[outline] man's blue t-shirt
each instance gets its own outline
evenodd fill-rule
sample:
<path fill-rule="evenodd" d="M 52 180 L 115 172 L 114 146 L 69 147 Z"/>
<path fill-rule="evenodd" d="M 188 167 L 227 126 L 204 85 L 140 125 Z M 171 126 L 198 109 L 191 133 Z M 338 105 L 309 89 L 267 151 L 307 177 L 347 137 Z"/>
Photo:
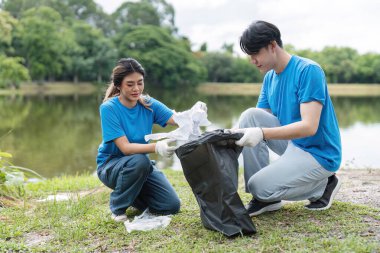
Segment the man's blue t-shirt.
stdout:
<path fill-rule="evenodd" d="M 98 167 L 102 166 L 105 161 L 111 156 L 119 157 L 123 156 L 123 154 L 116 145 L 113 140 L 125 135 L 130 143 L 139 143 L 144 144 L 148 143 L 144 140 L 144 136 L 152 133 L 153 124 L 158 124 L 164 127 L 173 114 L 172 110 L 154 98 L 149 98 L 148 103 L 150 109 L 145 108 L 142 104 L 138 102 L 135 107 L 131 108 L 126 107 L 119 101 L 118 97 L 113 97 L 100 105 L 100 111 L 102 134 L 102 143 L 99 145 L 97 159 L 97 163 Z"/>
<path fill-rule="evenodd" d="M 296 139 L 291 140 L 295 145 L 309 153 L 326 169 L 333 172 L 339 169 L 341 161 L 341 144 L 339 128 L 332 102 L 328 93 L 327 85 L 324 72 L 318 64 L 308 59 L 296 56 L 292 56 L 284 71 L 277 75 L 274 70 L 267 72 L 264 78 L 262 89 L 258 100 L 257 107 L 271 109 L 272 113 L 278 118 L 282 126 L 301 121 L 300 104 L 313 101 L 317 101 L 323 105 L 318 130 L 314 136 Z"/>

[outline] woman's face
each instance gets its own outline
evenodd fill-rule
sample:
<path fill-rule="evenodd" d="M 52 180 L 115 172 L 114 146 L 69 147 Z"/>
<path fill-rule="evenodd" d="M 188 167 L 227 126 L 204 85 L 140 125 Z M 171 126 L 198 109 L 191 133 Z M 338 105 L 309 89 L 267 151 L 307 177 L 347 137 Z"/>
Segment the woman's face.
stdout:
<path fill-rule="evenodd" d="M 143 75 L 137 72 L 134 72 L 134 73 L 127 75 L 123 80 L 120 87 L 120 97 L 123 103 L 124 101 L 128 107 L 131 107 L 135 106 L 138 100 L 143 92 L 144 88 L 144 80 Z"/>

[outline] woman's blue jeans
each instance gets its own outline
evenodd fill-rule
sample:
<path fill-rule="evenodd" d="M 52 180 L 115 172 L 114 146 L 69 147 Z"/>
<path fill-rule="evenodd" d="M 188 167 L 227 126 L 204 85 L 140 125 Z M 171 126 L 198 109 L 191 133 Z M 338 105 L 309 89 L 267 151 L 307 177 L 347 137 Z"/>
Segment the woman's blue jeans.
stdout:
<path fill-rule="evenodd" d="M 128 155 L 130 156 L 116 157 L 111 159 L 102 166 L 97 169 L 97 173 L 99 178 L 105 185 L 113 190 L 110 196 L 110 208 L 112 213 L 116 215 L 124 214 L 126 210 L 130 205 L 140 210 L 144 210 L 149 207 L 150 212 L 164 215 L 177 213 L 180 208 L 180 200 L 174 189 L 162 172 L 155 167 L 154 161 L 150 161 L 147 155 L 143 154 Z"/>

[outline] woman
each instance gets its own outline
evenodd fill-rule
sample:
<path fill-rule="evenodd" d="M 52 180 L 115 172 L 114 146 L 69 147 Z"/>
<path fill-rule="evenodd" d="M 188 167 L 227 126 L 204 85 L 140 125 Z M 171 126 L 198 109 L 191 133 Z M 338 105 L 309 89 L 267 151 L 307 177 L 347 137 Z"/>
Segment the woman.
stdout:
<path fill-rule="evenodd" d="M 124 221 L 128 219 L 125 213 L 128 206 L 133 206 L 140 210 L 149 208 L 150 212 L 164 215 L 177 213 L 180 208 L 180 201 L 176 193 L 164 175 L 155 166 L 154 162 L 150 161 L 147 153 L 157 153 L 162 156 L 171 156 L 176 148 L 168 146 L 168 140 L 160 141 L 156 143 L 147 143 L 144 139 L 144 135 L 151 134 L 153 124 L 158 124 L 163 127 L 168 124 L 175 125 L 172 111 L 162 103 L 148 96 L 143 95 L 145 71 L 141 65 L 133 58 L 119 60 L 112 73 L 111 82 L 106 92 L 104 100 L 100 107 L 102 134 L 102 142 L 99 147 L 97 158 L 97 173 L 100 180 L 113 191 L 110 195 L 110 207 L 114 221 Z"/>

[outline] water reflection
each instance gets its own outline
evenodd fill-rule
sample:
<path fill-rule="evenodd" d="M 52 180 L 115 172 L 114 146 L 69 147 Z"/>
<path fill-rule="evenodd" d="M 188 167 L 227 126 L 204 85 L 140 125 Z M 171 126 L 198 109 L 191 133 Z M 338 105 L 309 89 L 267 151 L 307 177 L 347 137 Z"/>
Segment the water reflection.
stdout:
<path fill-rule="evenodd" d="M 98 113 L 98 107 L 101 102 L 102 94 L 88 96 L 71 96 L 61 97 L 57 96 L 35 97 L 22 96 L 10 97 L 0 97 L 0 142 L 0 150 L 11 152 L 14 156 L 14 164 L 32 169 L 47 177 L 69 174 L 82 173 L 86 171 L 92 172 L 96 169 L 95 159 L 101 138 L 100 125 Z M 333 101 L 342 132 L 343 152 L 343 165 L 351 167 L 365 167 L 380 168 L 380 161 L 376 158 L 380 155 L 377 145 L 380 141 L 380 99 L 375 97 L 361 98 L 352 98 L 336 97 Z M 193 91 L 167 92 L 148 90 L 150 95 L 159 99 L 177 111 L 182 111 L 191 107 L 196 101 L 200 100 L 207 103 L 209 112 L 209 120 L 214 124 L 207 129 L 229 128 L 236 124 L 239 116 L 244 110 L 255 105 L 258 97 L 240 96 L 204 96 Z M 178 160 L 162 160 L 152 154 L 151 159 L 157 159 L 158 163 L 161 168 L 169 166 L 180 167 Z M 153 132 L 163 132 L 173 130 L 173 127 L 162 128 L 156 125 Z"/>

